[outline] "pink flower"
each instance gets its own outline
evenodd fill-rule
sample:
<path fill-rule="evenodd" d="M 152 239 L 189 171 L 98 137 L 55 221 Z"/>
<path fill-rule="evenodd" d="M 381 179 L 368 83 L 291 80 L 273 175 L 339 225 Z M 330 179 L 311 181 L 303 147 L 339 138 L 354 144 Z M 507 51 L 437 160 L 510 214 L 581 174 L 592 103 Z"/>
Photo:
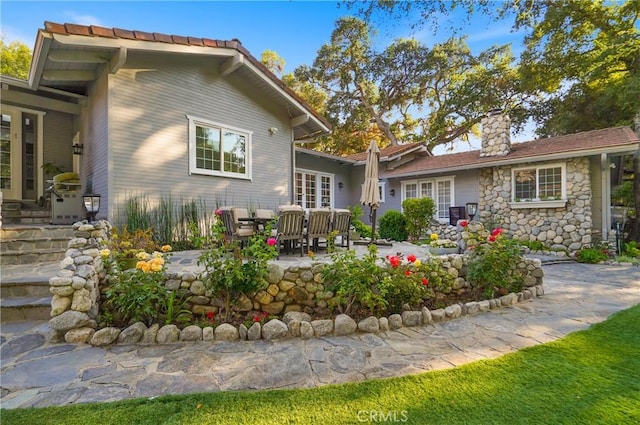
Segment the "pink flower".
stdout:
<path fill-rule="evenodd" d="M 215 214 L 218 216 L 221 216 L 222 215 L 222 211 L 221 208 L 217 208 L 219 209 L 215 210 Z"/>
<path fill-rule="evenodd" d="M 412 263 L 414 263 L 416 260 L 417 259 L 415 255 L 411 254 L 412 255 L 407 256 L 407 260 Z"/>
<path fill-rule="evenodd" d="M 427 278 L 423 278 L 422 280 L 422 284 L 425 286 L 427 286 L 429 284 L 429 280 Z"/>
<path fill-rule="evenodd" d="M 271 237 L 269 238 L 268 238 L 266 242 L 268 246 L 273 246 L 277 244 L 277 242 L 276 238 Z"/>
<path fill-rule="evenodd" d="M 399 257 L 395 256 L 391 256 L 389 259 L 389 261 L 392 267 L 395 268 L 399 266 L 401 261 Z"/>
<path fill-rule="evenodd" d="M 466 220 L 461 220 L 459 224 L 463 227 L 467 227 L 468 225 L 468 221 Z"/>
<path fill-rule="evenodd" d="M 495 242 L 497 237 L 498 236 L 492 235 L 488 237 L 488 241 L 491 242 Z"/>

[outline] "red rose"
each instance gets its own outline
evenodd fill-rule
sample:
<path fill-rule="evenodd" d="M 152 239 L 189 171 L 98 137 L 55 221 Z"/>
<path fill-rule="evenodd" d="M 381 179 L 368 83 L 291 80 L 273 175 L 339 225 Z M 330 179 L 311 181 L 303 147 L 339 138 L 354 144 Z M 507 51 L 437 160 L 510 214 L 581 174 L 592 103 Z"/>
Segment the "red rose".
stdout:
<path fill-rule="evenodd" d="M 491 232 L 491 236 L 497 237 L 499 235 L 503 232 L 503 229 L 501 228 L 496 228 Z"/>
<path fill-rule="evenodd" d="M 409 262 L 414 263 L 416 260 L 417 259 L 415 255 L 412 254 L 408 256 L 407 259 Z"/>
<path fill-rule="evenodd" d="M 389 261 L 392 267 L 395 268 L 399 266 L 401 261 L 399 257 L 395 256 L 391 256 L 389 259 Z"/>
<path fill-rule="evenodd" d="M 210 320 L 214 319 L 215 315 L 215 312 L 211 311 L 210 311 L 206 313 L 206 317 Z"/>
<path fill-rule="evenodd" d="M 405 273 L 406 276 L 410 276 L 411 274 L 412 273 L 408 270 L 406 270 Z"/>
<path fill-rule="evenodd" d="M 467 227 L 468 225 L 468 221 L 466 220 L 462 220 L 461 222 L 460 220 L 460 225 L 463 227 Z"/>
<path fill-rule="evenodd" d="M 492 235 L 488 237 L 488 241 L 491 242 L 495 242 L 496 240 L 496 236 Z"/>
<path fill-rule="evenodd" d="M 430 283 L 429 282 L 427 278 L 423 278 L 422 280 L 422 284 L 425 286 L 426 286 Z"/>

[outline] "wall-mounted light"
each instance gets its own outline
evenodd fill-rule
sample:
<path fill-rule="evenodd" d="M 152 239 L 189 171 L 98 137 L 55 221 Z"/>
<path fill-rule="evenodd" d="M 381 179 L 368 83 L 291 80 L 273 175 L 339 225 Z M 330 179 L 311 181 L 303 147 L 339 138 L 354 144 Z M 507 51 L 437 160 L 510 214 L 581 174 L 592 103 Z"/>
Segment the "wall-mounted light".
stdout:
<path fill-rule="evenodd" d="M 73 150 L 73 154 L 76 155 L 82 155 L 83 153 L 83 145 L 81 144 L 76 143 L 72 145 Z"/>
<path fill-rule="evenodd" d="M 477 213 L 478 207 L 478 203 L 466 203 L 466 211 L 469 216 L 470 220 L 473 221 L 473 219 Z"/>
<path fill-rule="evenodd" d="M 276 127 L 272 127 L 268 129 L 269 132 L 272 136 L 276 134 L 278 130 Z"/>
<path fill-rule="evenodd" d="M 97 194 L 88 193 L 83 195 L 83 203 L 85 208 L 87 212 L 87 219 L 90 223 L 94 221 L 100 207 L 100 200 L 101 196 Z"/>
<path fill-rule="evenodd" d="M 389 193 L 391 197 L 395 196 L 395 189 L 390 189 Z"/>
<path fill-rule="evenodd" d="M 338 187 L 341 191 L 343 189 L 344 185 L 344 183 L 342 182 L 338 182 Z"/>

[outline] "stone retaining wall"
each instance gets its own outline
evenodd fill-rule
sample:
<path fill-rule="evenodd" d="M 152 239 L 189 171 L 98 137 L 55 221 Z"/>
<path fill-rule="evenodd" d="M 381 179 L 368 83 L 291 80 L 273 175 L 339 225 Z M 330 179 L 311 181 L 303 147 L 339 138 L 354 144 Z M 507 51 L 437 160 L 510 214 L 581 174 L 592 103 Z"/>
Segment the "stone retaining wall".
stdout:
<path fill-rule="evenodd" d="M 269 263 L 268 288 L 236 300 L 237 312 L 265 312 L 282 317 L 282 320 L 272 320 L 263 325 L 257 322 L 248 328 L 242 324 L 237 328 L 229 324 L 221 324 L 215 328 L 192 325 L 180 330 L 175 325 L 146 327 L 143 323 L 137 323 L 124 330 L 113 328 L 98 329 L 96 319 L 99 312 L 99 290 L 105 279 L 105 271 L 99 252 L 100 243 L 108 237 L 111 227 L 108 222 L 102 221 L 94 224 L 74 223 L 75 238 L 71 240 L 57 276 L 50 278 L 50 288 L 53 298 L 50 325 L 53 330 L 52 341 L 88 342 L 94 345 L 103 345 L 119 342 L 123 343 L 142 342 L 149 343 L 194 340 L 274 339 L 286 337 L 309 337 L 328 335 L 342 335 L 356 331 L 377 332 L 404 326 L 416 326 L 502 306 L 541 295 L 543 273 L 540 260 L 524 259 L 517 267 L 525 272 L 525 289 L 521 293 L 505 295 L 499 299 L 453 305 L 441 310 L 405 311 L 401 314 L 381 318 L 369 317 L 358 323 L 345 315 L 338 315 L 335 319 L 311 320 L 311 318 L 334 316 L 328 306 L 334 294 L 326 289 L 322 277 L 324 263 L 316 262 L 308 265 L 283 267 L 275 262 Z M 203 317 L 209 312 L 217 312 L 222 302 L 209 292 L 198 275 L 192 272 L 168 273 L 166 283 L 167 289 L 187 291 L 189 307 L 195 318 Z M 452 290 L 459 297 L 474 288 L 466 280 L 467 256 L 454 254 L 440 257 L 442 265 L 455 280 Z"/>

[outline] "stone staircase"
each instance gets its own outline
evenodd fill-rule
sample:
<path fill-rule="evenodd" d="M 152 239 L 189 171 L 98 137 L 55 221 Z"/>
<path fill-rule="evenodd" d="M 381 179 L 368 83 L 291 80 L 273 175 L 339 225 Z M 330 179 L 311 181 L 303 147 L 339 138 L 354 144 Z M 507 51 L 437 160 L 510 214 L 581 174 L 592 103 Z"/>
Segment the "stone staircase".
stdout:
<path fill-rule="evenodd" d="M 43 206 L 36 202 L 22 201 L 9 201 L 2 203 L 2 221 L 3 225 L 12 224 L 20 225 L 43 224 L 49 224 L 51 221 L 51 211 L 48 207 Z"/>
<path fill-rule="evenodd" d="M 69 240 L 73 238 L 73 230 L 71 225 L 15 224 L 8 224 L 4 221 L 6 211 L 3 204 L 3 222 L 0 231 L 0 323 L 19 321 L 33 321 L 46 320 L 50 319 L 51 297 L 49 290 L 49 278 L 56 275 L 59 268 L 59 262 L 63 259 Z"/>

